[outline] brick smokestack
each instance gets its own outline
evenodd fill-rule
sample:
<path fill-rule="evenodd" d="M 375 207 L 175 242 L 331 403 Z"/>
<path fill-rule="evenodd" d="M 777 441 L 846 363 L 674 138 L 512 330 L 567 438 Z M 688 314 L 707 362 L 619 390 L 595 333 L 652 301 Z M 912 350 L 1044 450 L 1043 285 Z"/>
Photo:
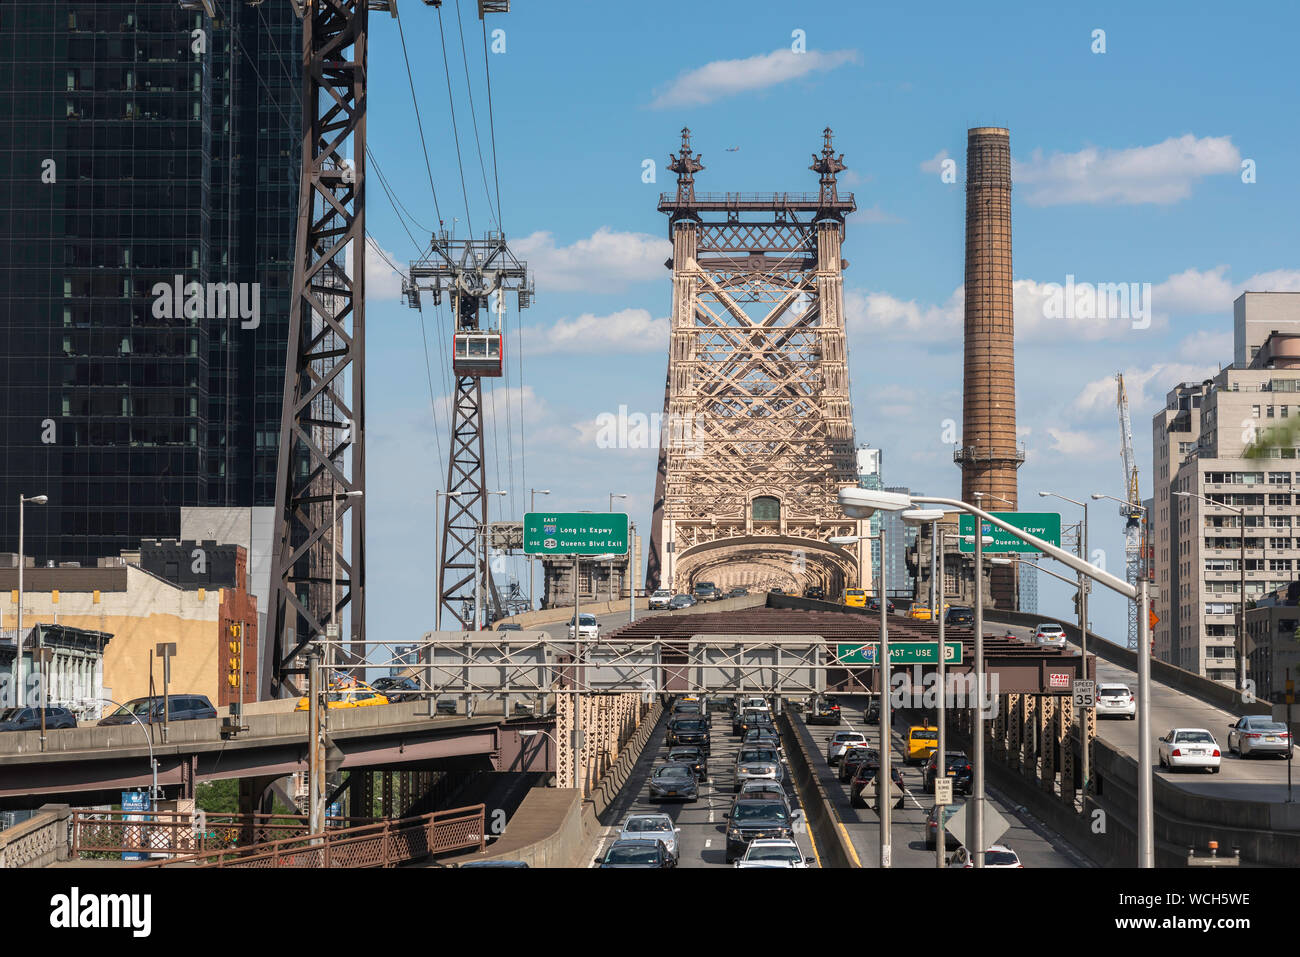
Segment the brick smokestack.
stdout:
<path fill-rule="evenodd" d="M 1009 129 L 982 126 L 968 130 L 964 342 L 963 442 L 954 457 L 962 470 L 962 500 L 974 503 L 976 493 L 983 493 L 982 506 L 991 511 L 1012 511 L 1018 504 L 1017 469 L 1024 459 L 1016 440 L 1016 418 L 1011 217 L 1011 178 Z M 1015 576 L 1013 567 L 994 567 L 986 603 L 1005 610 L 1015 606 Z"/>

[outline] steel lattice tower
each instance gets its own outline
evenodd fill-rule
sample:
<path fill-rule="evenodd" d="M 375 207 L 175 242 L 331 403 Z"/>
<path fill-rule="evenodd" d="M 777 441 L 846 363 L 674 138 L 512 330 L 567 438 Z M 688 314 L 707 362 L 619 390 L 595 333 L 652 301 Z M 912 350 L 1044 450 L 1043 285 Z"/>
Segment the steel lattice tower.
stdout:
<path fill-rule="evenodd" d="M 272 580 L 262 697 L 299 693 L 289 676 L 304 673 L 297 654 L 326 633 L 326 623 L 348 607 L 352 653 L 365 657 L 364 434 L 365 87 L 368 11 L 389 9 L 387 0 L 317 0 L 297 7 L 303 18 L 303 148 L 294 271 L 279 447 Z M 347 528 L 351 546 L 346 550 L 335 528 Z M 331 569 L 337 569 L 337 597 L 331 602 Z"/>
<path fill-rule="evenodd" d="M 822 586 L 829 594 L 857 584 L 861 548 L 843 549 L 825 542 L 832 535 L 866 534 L 858 522 L 843 517 L 836 500 L 839 487 L 856 484 L 842 289 L 844 217 L 856 208 L 853 196 L 838 196 L 835 176 L 846 166 L 832 151 L 830 128 L 810 168 L 820 176 L 818 193 L 695 194 L 694 174 L 704 168 L 684 128 L 680 153 L 670 158 L 669 168 L 677 174 L 677 194 L 662 193 L 658 208 L 669 216 L 673 281 L 672 323 L 647 585 L 687 589 L 698 579 L 729 585 Z"/>

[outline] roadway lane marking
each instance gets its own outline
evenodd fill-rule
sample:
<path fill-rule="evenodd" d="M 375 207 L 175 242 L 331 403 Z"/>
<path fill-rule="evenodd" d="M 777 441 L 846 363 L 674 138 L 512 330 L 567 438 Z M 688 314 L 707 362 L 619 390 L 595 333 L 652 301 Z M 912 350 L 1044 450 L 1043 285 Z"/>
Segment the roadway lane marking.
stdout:
<path fill-rule="evenodd" d="M 707 849 L 711 848 L 712 844 L 712 839 L 706 839 L 704 846 L 706 850 Z"/>

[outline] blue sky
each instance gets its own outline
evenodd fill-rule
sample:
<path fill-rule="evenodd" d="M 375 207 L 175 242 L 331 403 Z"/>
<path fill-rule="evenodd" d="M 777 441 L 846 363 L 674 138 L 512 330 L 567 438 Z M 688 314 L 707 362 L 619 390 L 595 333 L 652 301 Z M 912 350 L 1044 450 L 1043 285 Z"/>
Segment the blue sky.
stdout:
<path fill-rule="evenodd" d="M 615 491 L 642 529 L 648 528 L 656 450 L 597 448 L 593 425 L 600 413 L 662 411 L 670 285 L 665 218 L 654 207 L 674 178 L 663 167 L 687 125 L 706 168 L 696 179 L 700 191 L 801 191 L 816 188 L 808 163 L 829 124 L 860 211 L 849 221 L 845 246 L 850 369 L 857 441 L 884 448 L 885 482 L 955 496 L 960 479 L 942 435 L 945 419 L 960 421 L 965 139 L 969 126 L 996 125 L 1011 129 L 1019 424 L 1028 457 L 1020 473 L 1021 505 L 1037 510 L 1039 488 L 1083 499 L 1092 491 L 1122 495 L 1113 374 L 1126 373 L 1143 494 L 1151 493 L 1151 419 L 1169 388 L 1231 362 L 1231 302 L 1244 288 L 1300 290 L 1294 49 L 1298 17 L 1289 4 L 1253 4 L 1247 13 L 1212 4 L 1090 4 L 1086 12 L 1029 4 L 849 4 L 818 12 L 775 1 L 629 4 L 520 1 L 511 14 L 490 16 L 487 30 L 504 29 L 505 52 L 489 54 L 502 222 L 513 249 L 535 269 L 537 297 L 532 309 L 507 315 L 511 376 L 493 385 L 488 482 L 513 494 L 494 501 L 493 518 L 520 516 L 528 487 L 552 489 L 547 508 L 604 510 Z M 368 266 L 368 587 L 371 636 L 407 640 L 432 626 L 435 489 L 445 487 L 448 318 L 426 305 L 433 413 L 418 314 L 399 301 L 397 278 L 376 254 Z M 436 10 L 404 2 L 402 20 L 442 219 L 461 236 L 495 225 L 493 173 L 481 27 L 469 0 L 461 11 L 483 162 L 476 148 L 454 1 L 442 13 L 468 202 L 462 196 Z M 437 220 L 395 21 L 371 16 L 369 144 L 406 210 L 425 229 Z M 1151 283 L 1151 327 L 1117 316 L 1053 320 L 1043 286 L 1076 282 Z M 373 174 L 368 193 L 368 232 L 401 265 L 418 253 Z M 1092 543 L 1122 575 L 1122 520 L 1109 503 L 1092 509 Z M 1120 600 L 1094 592 L 1093 626 L 1122 640 L 1125 613 Z M 1070 589 L 1040 577 L 1040 610 L 1070 617 Z M 940 179 L 943 158 L 956 160 L 956 184 Z M 657 183 L 642 182 L 643 160 L 656 163 Z M 795 30 L 804 31 L 806 52 L 791 53 Z M 1253 160 L 1256 182 L 1243 183 L 1241 165 Z"/>

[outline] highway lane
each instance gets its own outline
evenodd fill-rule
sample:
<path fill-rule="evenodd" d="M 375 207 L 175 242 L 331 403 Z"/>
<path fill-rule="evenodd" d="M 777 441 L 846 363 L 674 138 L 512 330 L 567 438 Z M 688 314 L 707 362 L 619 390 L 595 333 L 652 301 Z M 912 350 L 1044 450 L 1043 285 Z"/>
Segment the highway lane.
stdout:
<path fill-rule="evenodd" d="M 679 828 L 680 867 L 726 867 L 725 813 L 730 809 L 733 798 L 733 767 L 740 739 L 731 735 L 728 713 L 717 698 L 711 716 L 712 750 L 708 762 L 708 781 L 700 785 L 700 799 L 694 803 L 651 802 L 648 797 L 648 782 L 652 769 L 664 763 L 668 750 L 665 744 L 667 714 L 661 719 L 651 736 L 626 785 L 601 818 L 602 832 L 589 849 L 588 860 L 592 867 L 617 837 L 623 822 L 630 814 L 662 812 L 671 816 Z M 806 829 L 796 828 L 795 839 L 806 857 L 815 856 L 813 843 Z M 802 808 L 799 798 L 787 780 L 786 790 L 793 808 Z"/>
<path fill-rule="evenodd" d="M 838 770 L 826 762 L 827 744 L 836 730 L 861 730 L 873 745 L 879 742 L 879 724 L 867 724 L 862 717 L 867 698 L 859 695 L 837 695 L 843 720 L 841 725 L 804 725 L 801 716 L 791 715 L 797 731 L 811 739 L 814 770 L 834 802 L 836 813 L 864 868 L 879 866 L 879 818 L 871 808 L 855 809 L 850 806 L 848 785 L 839 783 Z M 933 797 L 923 792 L 920 766 L 910 767 L 904 763 L 902 735 L 912 720 L 907 712 L 899 712 L 891 729 L 892 761 L 901 771 L 905 785 L 904 808 L 892 810 L 892 866 L 898 868 L 935 868 L 935 851 L 926 847 L 926 819 Z M 1079 851 L 1005 795 L 993 789 L 986 790 L 991 803 L 1011 825 L 999 841 L 1016 851 L 1024 867 L 1094 867 Z"/>
<path fill-rule="evenodd" d="M 1191 792 L 1219 798 L 1274 803 L 1287 801 L 1287 761 L 1271 756 L 1242 758 L 1227 751 L 1227 728 L 1238 720 L 1236 716 L 1153 680 L 1151 730 L 1156 739 L 1175 727 L 1205 728 L 1213 734 L 1222 752 L 1221 770 L 1217 775 L 1198 770 L 1156 770 L 1168 781 Z M 1111 717 L 1098 717 L 1097 734 L 1100 739 L 1132 756 L 1136 761 L 1138 744 L 1138 721 Z M 1139 688 L 1136 673 L 1098 658 L 1096 664 L 1098 683 L 1111 682 L 1126 684 L 1136 695 Z M 999 626 L 1006 633 L 1028 638 L 1032 635 L 1032 628 Z M 1295 771 L 1295 796 L 1300 799 L 1300 766 Z M 1157 760 L 1155 750 L 1157 743 L 1153 740 L 1153 760 Z M 1089 636 L 1093 642 L 1105 639 Z"/>

